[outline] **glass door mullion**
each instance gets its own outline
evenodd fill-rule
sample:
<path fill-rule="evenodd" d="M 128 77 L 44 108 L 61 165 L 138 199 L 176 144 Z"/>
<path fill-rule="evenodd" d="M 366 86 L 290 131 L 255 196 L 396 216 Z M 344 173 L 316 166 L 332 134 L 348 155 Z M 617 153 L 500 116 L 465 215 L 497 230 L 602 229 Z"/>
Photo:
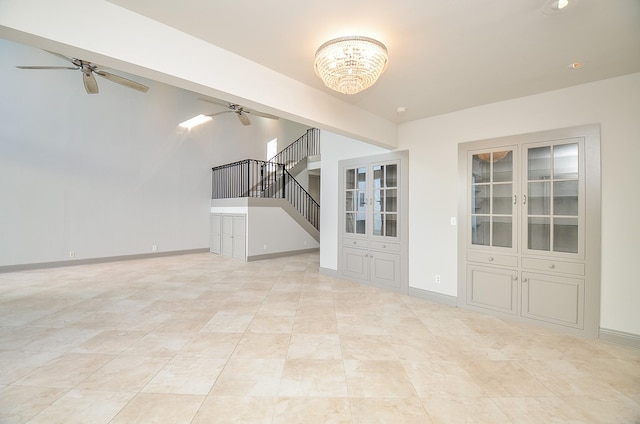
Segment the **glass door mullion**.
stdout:
<path fill-rule="evenodd" d="M 397 239 L 399 226 L 398 219 L 399 186 L 398 183 L 398 162 L 380 162 L 371 164 L 369 173 L 370 177 L 369 186 L 371 189 L 373 200 L 370 204 L 370 235 L 380 239 Z"/>
<path fill-rule="evenodd" d="M 524 162 L 527 172 L 525 191 L 528 203 L 524 210 L 527 219 L 525 234 L 528 240 L 524 248 L 533 253 L 542 254 L 561 253 L 578 254 L 580 227 L 580 210 L 583 200 L 580 186 L 581 162 L 580 142 L 570 142 L 546 144 L 537 144 L 527 148 Z"/>
<path fill-rule="evenodd" d="M 554 199 L 554 189 L 555 185 L 554 178 L 554 153 L 553 155 L 554 146 L 551 146 L 551 156 L 550 160 L 551 166 L 550 189 L 549 192 L 550 213 L 549 220 L 549 238 L 550 242 L 549 251 L 552 252 L 555 250 L 554 247 L 555 244 L 554 239 L 554 225 L 555 207 L 553 199 Z"/>
<path fill-rule="evenodd" d="M 516 169 L 514 165 L 514 157 L 515 147 L 507 148 L 485 152 L 472 153 L 470 157 L 470 206 L 471 218 L 470 245 L 485 248 L 497 247 L 498 248 L 515 249 L 517 237 L 514 229 L 515 223 L 515 193 L 514 177 Z"/>

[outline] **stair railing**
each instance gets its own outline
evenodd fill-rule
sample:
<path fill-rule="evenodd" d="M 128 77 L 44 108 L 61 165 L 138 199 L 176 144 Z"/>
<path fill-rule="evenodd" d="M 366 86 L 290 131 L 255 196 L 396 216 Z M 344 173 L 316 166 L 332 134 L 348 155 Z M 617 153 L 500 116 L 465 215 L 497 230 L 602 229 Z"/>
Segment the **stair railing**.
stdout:
<path fill-rule="evenodd" d="M 248 197 L 258 197 L 283 198 L 289 201 L 297 211 L 301 213 L 315 228 L 319 230 L 320 219 L 319 212 L 319 205 L 286 169 L 285 165 L 266 161 L 248 159 L 212 168 L 212 199 Z"/>
<path fill-rule="evenodd" d="M 309 156 L 320 155 L 320 129 L 312 128 L 306 131 L 306 133 L 273 157 L 268 160 L 268 162 L 283 164 L 289 169 L 293 168 L 298 162 Z"/>

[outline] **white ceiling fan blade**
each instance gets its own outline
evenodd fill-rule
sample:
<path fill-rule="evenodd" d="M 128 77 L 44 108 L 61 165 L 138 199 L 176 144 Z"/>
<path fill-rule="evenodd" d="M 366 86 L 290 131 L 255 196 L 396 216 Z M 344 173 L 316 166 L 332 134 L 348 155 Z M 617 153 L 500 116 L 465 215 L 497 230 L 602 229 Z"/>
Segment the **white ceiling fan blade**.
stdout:
<path fill-rule="evenodd" d="M 205 115 L 205 116 L 212 117 L 223 114 L 232 112 L 231 110 L 227 110 L 225 111 L 219 112 Z"/>
<path fill-rule="evenodd" d="M 98 88 L 97 82 L 92 72 L 83 72 L 83 81 L 85 88 L 86 92 L 89 94 L 98 94 L 99 91 Z"/>
<path fill-rule="evenodd" d="M 36 69 L 57 70 L 74 70 L 81 69 L 78 67 L 71 67 L 51 66 L 16 66 L 16 68 L 23 69 Z"/>
<path fill-rule="evenodd" d="M 58 53 L 46 50 L 45 51 L 47 52 L 58 57 L 75 65 L 79 66 L 81 65 L 80 60 L 68 57 Z"/>
<path fill-rule="evenodd" d="M 241 111 L 236 112 L 236 113 L 242 124 L 246 126 L 250 125 L 251 123 L 249 119 L 242 111 Z"/>
<path fill-rule="evenodd" d="M 280 118 L 277 116 L 261 112 L 250 110 L 243 109 L 245 113 L 249 113 L 253 115 L 265 118 L 278 120 Z"/>
<path fill-rule="evenodd" d="M 220 101 L 215 99 L 199 98 L 199 100 L 210 103 L 227 107 L 231 106 L 229 102 Z"/>
<path fill-rule="evenodd" d="M 136 90 L 142 92 L 148 92 L 149 87 L 139 83 L 117 75 L 101 70 L 94 70 L 94 73 L 102 77 L 111 81 L 119 84 Z"/>

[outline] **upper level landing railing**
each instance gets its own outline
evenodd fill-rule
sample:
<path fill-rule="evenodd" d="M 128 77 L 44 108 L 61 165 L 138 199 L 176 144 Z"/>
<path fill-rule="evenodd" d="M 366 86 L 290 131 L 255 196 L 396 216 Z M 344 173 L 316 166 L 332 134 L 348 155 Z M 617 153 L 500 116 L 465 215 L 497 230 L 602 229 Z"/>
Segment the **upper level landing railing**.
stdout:
<path fill-rule="evenodd" d="M 283 198 L 288 200 L 315 228 L 319 230 L 320 217 L 318 204 L 287 170 L 284 164 L 249 159 L 212 168 L 212 199 L 247 197 Z"/>

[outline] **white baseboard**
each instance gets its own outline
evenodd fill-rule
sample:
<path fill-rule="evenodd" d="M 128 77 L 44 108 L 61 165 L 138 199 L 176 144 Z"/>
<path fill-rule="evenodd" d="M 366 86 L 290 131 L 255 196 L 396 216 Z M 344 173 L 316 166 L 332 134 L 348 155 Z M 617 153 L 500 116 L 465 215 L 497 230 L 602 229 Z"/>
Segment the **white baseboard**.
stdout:
<path fill-rule="evenodd" d="M 410 287 L 408 289 L 408 295 L 430 301 L 435 303 L 442 304 L 454 307 L 457 307 L 457 297 L 434 292 L 427 290 Z"/>
<path fill-rule="evenodd" d="M 339 278 L 340 276 L 337 270 L 321 267 L 319 269 L 319 273 L 324 275 L 336 278 Z"/>
<path fill-rule="evenodd" d="M 599 333 L 599 338 L 601 341 L 624 346 L 640 350 L 640 335 L 613 330 L 610 329 L 600 328 Z"/>
<path fill-rule="evenodd" d="M 256 255 L 252 255 L 247 257 L 247 262 L 284 257 L 292 256 L 300 254 L 318 252 L 320 248 L 312 248 L 308 249 L 304 249 L 300 250 L 279 252 L 266 254 Z"/>
<path fill-rule="evenodd" d="M 79 259 L 73 259 L 61 261 L 23 264 L 0 266 L 0 273 L 14 272 L 71 266 L 95 264 L 128 260 L 132 260 L 159 257 L 209 252 L 209 247 L 205 248 L 193 249 L 186 250 L 148 253 L 95 258 Z"/>

